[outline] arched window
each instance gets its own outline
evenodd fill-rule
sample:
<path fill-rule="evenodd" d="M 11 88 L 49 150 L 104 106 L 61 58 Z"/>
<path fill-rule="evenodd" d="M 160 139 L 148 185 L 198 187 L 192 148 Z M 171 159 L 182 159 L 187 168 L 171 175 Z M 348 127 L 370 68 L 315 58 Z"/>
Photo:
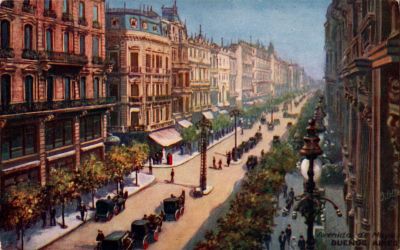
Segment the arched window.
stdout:
<path fill-rule="evenodd" d="M 48 76 L 47 79 L 47 101 L 53 101 L 53 78 L 52 76 Z"/>
<path fill-rule="evenodd" d="M 31 76 L 26 76 L 25 79 L 25 102 L 29 104 L 31 104 L 33 101 L 33 77 Z"/>
<path fill-rule="evenodd" d="M 1 76 L 1 104 L 3 108 L 7 108 L 11 101 L 11 76 L 6 74 Z"/>
<path fill-rule="evenodd" d="M 93 87 L 93 94 L 94 92 L 93 96 L 95 99 L 99 98 L 99 78 L 95 77 L 97 78 L 94 78 Z"/>
<path fill-rule="evenodd" d="M 51 29 L 47 29 L 46 32 L 46 50 L 48 51 L 52 51 L 53 49 L 53 43 L 52 39 L 53 37 L 53 33 Z"/>
<path fill-rule="evenodd" d="M 24 48 L 28 50 L 32 50 L 32 33 L 33 35 L 32 31 L 33 29 L 31 25 L 25 25 L 24 30 Z"/>
<path fill-rule="evenodd" d="M 71 98 L 71 82 L 70 77 L 65 77 L 64 80 L 64 99 L 66 100 L 70 100 Z"/>
<path fill-rule="evenodd" d="M 2 49 L 6 49 L 10 48 L 10 22 L 7 20 L 2 20 L 1 23 L 1 47 Z"/>

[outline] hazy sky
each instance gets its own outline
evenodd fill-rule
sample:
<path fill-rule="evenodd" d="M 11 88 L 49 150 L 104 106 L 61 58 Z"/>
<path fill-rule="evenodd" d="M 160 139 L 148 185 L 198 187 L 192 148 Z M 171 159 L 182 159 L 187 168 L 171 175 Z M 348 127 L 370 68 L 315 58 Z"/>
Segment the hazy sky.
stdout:
<path fill-rule="evenodd" d="M 272 41 L 281 58 L 302 64 L 308 73 L 315 78 L 323 78 L 324 58 L 324 26 L 326 10 L 331 0 L 177 0 L 179 13 L 182 20 L 186 19 L 189 33 L 198 33 L 200 23 L 208 37 L 213 37 L 215 42 L 219 43 L 224 36 L 224 43 L 241 39 L 250 40 L 251 35 L 253 41 L 259 40 L 266 45 Z M 123 7 L 125 1 L 127 8 L 139 8 L 140 4 L 152 5 L 154 10 L 161 14 L 161 5 L 171 6 L 174 0 L 107 0 L 111 7 Z"/>

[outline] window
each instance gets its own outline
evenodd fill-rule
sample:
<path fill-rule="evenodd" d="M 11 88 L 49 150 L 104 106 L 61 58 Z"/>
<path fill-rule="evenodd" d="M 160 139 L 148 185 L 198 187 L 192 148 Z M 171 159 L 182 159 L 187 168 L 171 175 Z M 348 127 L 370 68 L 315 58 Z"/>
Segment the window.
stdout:
<path fill-rule="evenodd" d="M 69 32 L 64 32 L 64 42 L 63 40 L 64 44 L 63 46 L 64 52 L 69 52 Z"/>
<path fill-rule="evenodd" d="M 45 7 L 45 10 L 51 10 L 52 8 L 52 1 L 50 0 L 44 0 L 45 4 L 44 3 Z"/>
<path fill-rule="evenodd" d="M 80 35 L 79 38 L 79 42 L 80 54 L 83 55 L 85 54 L 86 47 L 85 44 L 85 37 L 84 35 Z"/>
<path fill-rule="evenodd" d="M 96 4 L 93 8 L 93 22 L 98 22 L 98 7 Z"/>
<path fill-rule="evenodd" d="M 85 77 L 81 77 L 80 82 L 80 98 L 82 99 L 86 99 L 86 79 Z"/>
<path fill-rule="evenodd" d="M 52 42 L 53 33 L 51 29 L 47 29 L 46 32 L 46 50 L 48 51 L 52 51 L 53 49 L 53 40 Z"/>
<path fill-rule="evenodd" d="M 53 99 L 53 78 L 52 76 L 48 76 L 46 80 L 47 82 L 47 101 L 52 101 Z"/>
<path fill-rule="evenodd" d="M 31 154 L 36 153 L 36 149 L 37 133 L 35 125 L 21 125 L 14 127 L 5 129 L 2 135 L 2 142 L 1 146 L 2 154 L 2 160 L 7 160 Z"/>
<path fill-rule="evenodd" d="M 113 70 L 116 70 L 117 71 L 119 67 L 119 63 L 118 52 L 110 52 L 109 55 L 110 62 L 113 63 Z"/>
<path fill-rule="evenodd" d="M 24 30 L 24 48 L 28 50 L 32 50 L 32 26 L 30 25 L 25 25 Z"/>
<path fill-rule="evenodd" d="M 26 76 L 25 79 L 25 102 L 29 104 L 31 104 L 33 101 L 33 77 L 31 76 Z"/>
<path fill-rule="evenodd" d="M 5 108 L 10 104 L 11 100 L 11 76 L 9 75 L 2 75 L 1 78 L 1 104 L 3 108 Z"/>
<path fill-rule="evenodd" d="M 69 0 L 63 0 L 63 13 L 69 13 Z"/>
<path fill-rule="evenodd" d="M 64 80 L 64 99 L 66 100 L 70 100 L 71 98 L 71 93 L 70 89 L 71 85 L 71 81 L 69 77 L 65 77 Z"/>
<path fill-rule="evenodd" d="M 72 121 L 70 120 L 60 120 L 56 121 L 46 122 L 45 133 L 46 149 L 48 150 L 72 144 L 72 133 L 73 135 L 72 126 Z"/>
<path fill-rule="evenodd" d="M 10 46 L 10 22 L 7 20 L 2 20 L 1 23 L 1 48 L 4 49 L 8 49 Z"/>
<path fill-rule="evenodd" d="M 130 55 L 131 55 L 130 60 L 131 58 L 131 71 L 134 72 L 139 72 L 139 64 L 138 60 L 139 58 L 139 54 L 136 52 L 131 52 Z"/>
<path fill-rule="evenodd" d="M 137 28 L 137 19 L 133 18 L 130 19 L 130 24 L 132 28 Z"/>
<path fill-rule="evenodd" d="M 93 37 L 93 52 L 92 50 L 93 57 L 98 57 L 99 55 L 99 41 L 98 37 Z"/>
<path fill-rule="evenodd" d="M 79 18 L 84 18 L 85 16 L 84 6 L 84 2 L 80 1 L 82 2 L 79 2 Z"/>
<path fill-rule="evenodd" d="M 148 26 L 147 22 L 142 22 L 142 28 L 143 30 L 147 30 Z"/>
<path fill-rule="evenodd" d="M 94 78 L 93 85 L 93 96 L 95 99 L 99 98 L 99 78 L 95 77 L 97 78 Z"/>
<path fill-rule="evenodd" d="M 93 116 L 86 116 L 80 119 L 80 137 L 82 141 L 86 141 L 101 137 L 101 117 L 100 115 L 97 115 Z"/>

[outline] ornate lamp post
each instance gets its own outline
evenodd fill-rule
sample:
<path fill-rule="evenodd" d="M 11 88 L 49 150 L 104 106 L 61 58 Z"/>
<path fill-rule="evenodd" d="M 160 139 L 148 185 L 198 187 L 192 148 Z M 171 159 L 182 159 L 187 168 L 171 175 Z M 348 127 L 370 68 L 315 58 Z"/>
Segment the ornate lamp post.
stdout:
<path fill-rule="evenodd" d="M 307 226 L 307 239 L 306 244 L 308 250 L 315 250 L 315 241 L 313 232 L 315 219 L 318 215 L 322 215 L 326 202 L 331 203 L 335 209 L 338 216 L 341 218 L 342 214 L 335 203 L 329 199 L 323 196 L 320 190 L 316 189 L 316 185 L 314 177 L 318 179 L 321 175 L 322 169 L 322 164 L 317 157 L 323 153 L 319 145 L 319 138 L 316 131 L 316 123 L 315 119 L 309 120 L 309 125 L 307 128 L 307 134 L 304 138 L 304 144 L 299 153 L 306 158 L 301 162 L 301 172 L 306 181 L 305 186 L 305 191 L 302 195 L 295 197 L 295 200 L 300 202 L 294 207 L 293 215 L 293 219 L 297 219 L 297 212 L 300 212 L 303 217 L 305 217 L 305 222 Z"/>
<path fill-rule="evenodd" d="M 235 107 L 236 108 L 231 109 L 229 113 L 231 117 L 234 117 L 235 131 L 235 146 L 233 154 L 233 160 L 236 161 L 237 161 L 237 117 L 241 115 L 242 113 L 242 111 Z"/>
<path fill-rule="evenodd" d="M 201 160 L 200 177 L 200 188 L 203 193 L 207 188 L 207 155 L 208 135 L 212 127 L 212 123 L 207 119 L 203 116 L 202 120 L 196 125 L 201 128 L 200 139 Z"/>

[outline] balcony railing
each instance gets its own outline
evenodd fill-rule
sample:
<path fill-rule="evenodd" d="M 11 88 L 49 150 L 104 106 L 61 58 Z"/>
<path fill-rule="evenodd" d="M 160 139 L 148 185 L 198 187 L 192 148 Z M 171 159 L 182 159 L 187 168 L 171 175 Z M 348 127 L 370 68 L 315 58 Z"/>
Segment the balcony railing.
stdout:
<path fill-rule="evenodd" d="M 45 17 L 56 18 L 57 18 L 57 15 L 54 10 L 50 9 L 45 9 L 43 14 Z"/>
<path fill-rule="evenodd" d="M 6 48 L 4 49 L 0 49 L 0 58 L 13 58 L 15 57 L 14 50 L 11 48 Z"/>
<path fill-rule="evenodd" d="M 14 1 L 12 0 L 4 0 L 6 1 L 2 1 L 0 6 L 3 7 L 12 9 L 13 7 L 14 9 Z"/>
<path fill-rule="evenodd" d="M 25 12 L 29 13 L 34 14 L 36 7 L 28 3 L 23 3 L 22 10 L 24 12 Z"/>
<path fill-rule="evenodd" d="M 154 130 L 166 127 L 173 125 L 174 125 L 174 120 L 169 120 L 167 121 L 162 121 L 158 122 L 155 124 L 150 125 L 150 130 Z"/>
<path fill-rule="evenodd" d="M 142 102 L 142 99 L 144 98 L 140 97 L 129 97 L 129 102 L 138 103 Z"/>
<path fill-rule="evenodd" d="M 102 64 L 104 63 L 104 61 L 101 57 L 95 56 L 93 56 L 92 59 L 92 63 L 95 64 L 99 64 L 97 65 Z"/>
<path fill-rule="evenodd" d="M 64 63 L 79 64 L 83 65 L 88 63 L 88 60 L 86 55 L 71 54 L 69 53 L 63 52 L 45 51 L 38 56 L 42 60 L 48 60 L 56 62 Z"/>
<path fill-rule="evenodd" d="M 131 132 L 144 131 L 145 131 L 145 126 L 143 125 L 136 125 L 129 127 L 129 131 Z"/>
<path fill-rule="evenodd" d="M 24 49 L 22 53 L 22 58 L 32 60 L 38 60 L 39 56 L 37 52 L 33 50 L 29 49 Z"/>
<path fill-rule="evenodd" d="M 78 24 L 83 26 L 87 26 L 88 24 L 88 23 L 85 17 L 80 17 L 78 20 Z"/>
<path fill-rule="evenodd" d="M 101 27 L 100 23 L 97 21 L 93 21 L 92 23 L 92 27 L 98 29 L 102 28 Z"/>
<path fill-rule="evenodd" d="M 70 13 L 62 13 L 62 20 L 65 22 L 73 22 L 73 15 Z"/>
<path fill-rule="evenodd" d="M 163 95 L 161 96 L 155 96 L 155 101 L 167 101 L 172 100 L 172 96 L 170 95 Z"/>
<path fill-rule="evenodd" d="M 129 71 L 131 73 L 141 73 L 141 67 L 137 66 L 130 66 Z"/>
<path fill-rule="evenodd" d="M 103 98 L 91 99 L 68 100 L 60 101 L 51 101 L 41 102 L 25 103 L 11 104 L 3 106 L 0 106 L 0 115 L 5 115 L 25 113 L 34 112 L 39 112 L 51 110 L 74 108 L 80 107 L 102 105 L 111 104 L 115 103 L 115 97 L 101 97 Z"/>

